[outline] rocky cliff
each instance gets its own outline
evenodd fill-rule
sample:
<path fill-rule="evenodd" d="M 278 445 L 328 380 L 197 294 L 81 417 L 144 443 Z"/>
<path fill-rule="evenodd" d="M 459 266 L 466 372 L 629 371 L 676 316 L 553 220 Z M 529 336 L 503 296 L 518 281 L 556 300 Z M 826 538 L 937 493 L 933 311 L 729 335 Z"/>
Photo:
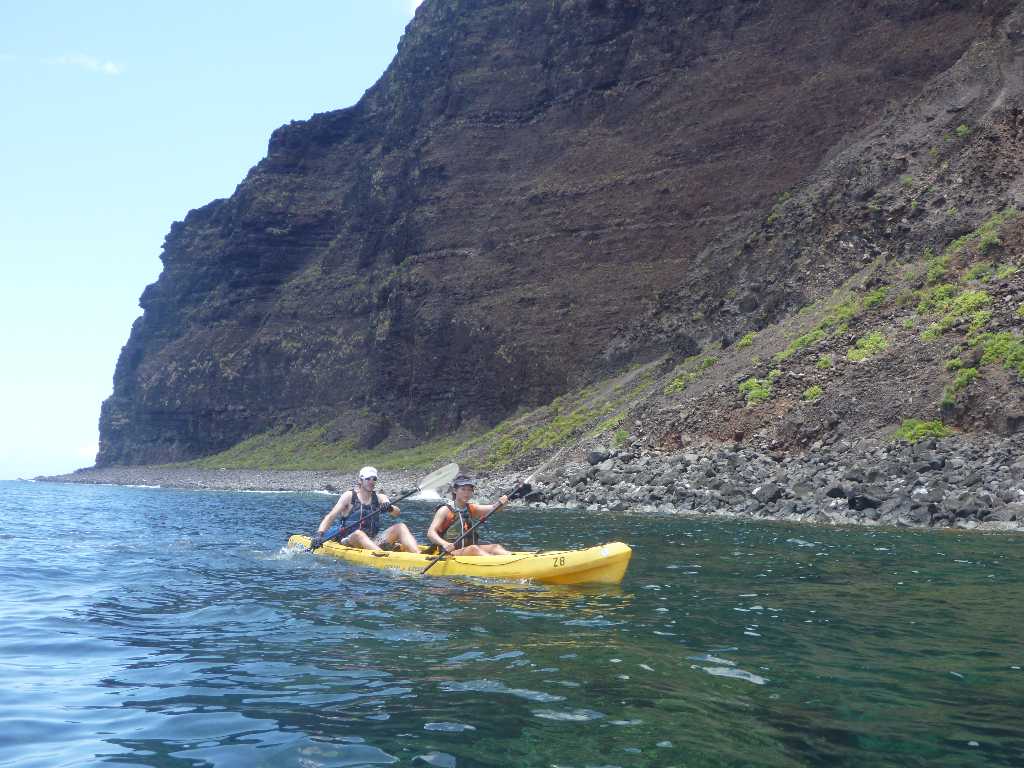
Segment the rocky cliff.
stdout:
<path fill-rule="evenodd" d="M 676 360 L 781 320 L 881 256 L 901 259 L 967 231 L 1020 195 L 1021 26 L 1016 3 L 925 0 L 672 2 L 668 0 L 426 0 L 410 24 L 391 67 L 355 106 L 283 126 L 231 198 L 211 202 L 172 226 L 163 247 L 163 274 L 141 296 L 142 314 L 116 366 L 113 395 L 102 407 L 99 465 L 153 463 L 204 456 L 261 433 L 322 424 L 328 440 L 354 440 L 358 446 L 400 445 L 476 423 L 489 424 L 636 362 Z M 949 154 L 961 125 L 986 138 L 969 153 Z M 689 428 L 678 411 L 657 421 L 681 434 Z M 921 169 L 945 164 L 926 193 Z M 914 209 L 900 192 L 921 184 Z"/>

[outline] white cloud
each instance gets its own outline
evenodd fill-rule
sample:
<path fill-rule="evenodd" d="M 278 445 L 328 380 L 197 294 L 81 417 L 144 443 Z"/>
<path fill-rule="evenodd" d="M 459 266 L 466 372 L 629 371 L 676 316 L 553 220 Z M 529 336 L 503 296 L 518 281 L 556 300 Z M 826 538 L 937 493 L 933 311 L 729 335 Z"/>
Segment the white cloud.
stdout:
<path fill-rule="evenodd" d="M 95 72 L 110 76 L 115 76 L 121 74 L 122 70 L 120 66 L 110 61 L 103 61 L 92 56 L 80 55 L 66 55 L 53 60 L 58 64 L 76 67 L 88 71 Z"/>

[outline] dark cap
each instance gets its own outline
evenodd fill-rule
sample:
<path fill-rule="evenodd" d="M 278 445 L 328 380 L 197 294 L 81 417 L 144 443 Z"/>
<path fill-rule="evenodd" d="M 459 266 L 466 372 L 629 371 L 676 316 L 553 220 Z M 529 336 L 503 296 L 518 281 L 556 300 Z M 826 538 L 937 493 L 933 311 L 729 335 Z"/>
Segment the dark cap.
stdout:
<path fill-rule="evenodd" d="M 456 477 L 452 483 L 452 487 L 455 488 L 462 486 L 471 486 L 476 487 L 476 483 L 469 475 L 461 474 Z"/>

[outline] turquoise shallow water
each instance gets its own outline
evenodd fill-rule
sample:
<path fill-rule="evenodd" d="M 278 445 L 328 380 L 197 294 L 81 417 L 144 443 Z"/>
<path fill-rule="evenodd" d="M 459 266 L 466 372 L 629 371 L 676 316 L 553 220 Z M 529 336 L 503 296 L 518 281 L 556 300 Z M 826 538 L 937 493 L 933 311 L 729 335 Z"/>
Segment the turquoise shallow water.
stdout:
<path fill-rule="evenodd" d="M 620 588 L 560 588 L 441 579 L 355 568 L 336 561 L 282 551 L 288 532 L 311 530 L 329 503 L 325 496 L 182 491 L 6 482 L 0 491 L 0 766 L 555 766 L 1007 766 L 1024 764 L 1024 537 L 942 532 L 806 528 L 762 523 L 549 511 L 508 512 L 493 521 L 492 537 L 517 548 L 578 546 L 623 539 L 635 547 L 634 561 Z M 419 533 L 429 508 L 412 506 L 405 517 Z"/>

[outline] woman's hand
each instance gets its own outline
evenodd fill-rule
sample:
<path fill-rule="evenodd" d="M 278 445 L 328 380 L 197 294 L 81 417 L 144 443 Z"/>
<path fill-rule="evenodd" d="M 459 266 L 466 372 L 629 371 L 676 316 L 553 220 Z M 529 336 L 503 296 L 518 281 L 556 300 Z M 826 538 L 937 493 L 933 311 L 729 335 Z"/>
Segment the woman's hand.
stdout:
<path fill-rule="evenodd" d="M 499 506 L 503 506 L 508 504 L 510 500 L 508 496 L 507 495 L 503 495 L 499 498 L 498 505 Z"/>
<path fill-rule="evenodd" d="M 397 517 L 402 513 L 399 507 L 393 504 L 389 504 L 389 514 L 393 517 Z"/>

